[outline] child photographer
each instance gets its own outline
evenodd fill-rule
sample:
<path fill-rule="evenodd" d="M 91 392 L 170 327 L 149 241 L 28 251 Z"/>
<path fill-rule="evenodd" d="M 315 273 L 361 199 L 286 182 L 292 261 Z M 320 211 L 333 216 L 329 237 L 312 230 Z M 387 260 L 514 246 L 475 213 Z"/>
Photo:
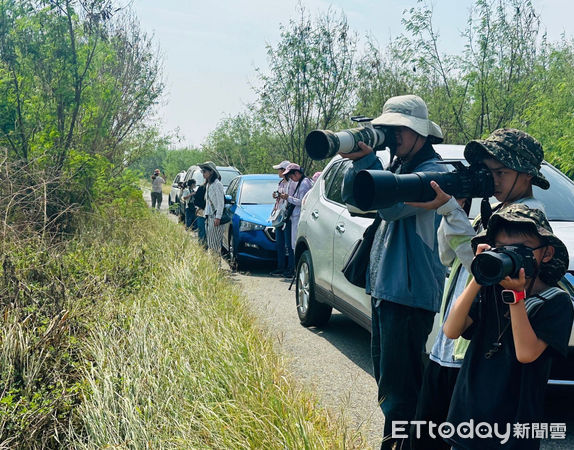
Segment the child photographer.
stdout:
<path fill-rule="evenodd" d="M 291 223 L 289 222 L 283 227 L 279 227 L 275 228 L 277 259 L 277 265 L 276 269 L 270 272 L 270 275 L 277 276 L 282 276 L 285 272 L 294 267 L 294 252 L 291 243 Z M 281 194 L 289 194 L 289 188 L 292 184 L 288 177 L 284 176 L 285 169 L 291 164 L 287 159 L 272 167 L 277 171 L 280 179 L 277 190 L 272 194 L 276 201 L 272 213 L 283 207 L 286 201 L 285 199 L 281 198 Z M 286 262 L 286 254 L 287 256 L 287 265 Z"/>
<path fill-rule="evenodd" d="M 378 386 L 378 399 L 385 418 L 383 448 L 407 448 L 407 439 L 392 438 L 393 421 L 410 421 L 414 419 L 423 370 L 422 356 L 427 338 L 432 328 L 435 313 L 439 311 L 446 270 L 439 260 L 436 234 L 440 219 L 436 212 L 399 203 L 391 207 L 379 210 L 377 220 L 382 219 L 378 226 L 370 253 L 369 270 L 366 289 L 371 296 L 372 322 L 372 355 L 375 379 Z M 431 145 L 443 141 L 441 129 L 428 118 L 427 106 L 419 96 L 406 95 L 391 98 L 384 104 L 382 115 L 372 121 L 372 125 L 388 127 L 390 138 L 391 162 L 389 170 L 401 174 L 417 172 L 444 172 L 447 168 L 437 162 L 441 159 Z M 344 175 L 343 202 L 353 205 L 352 187 L 356 174 L 362 169 L 383 170 L 382 165 L 371 147 L 359 142 L 361 151 L 340 155 L 353 161 L 353 167 Z"/>
<path fill-rule="evenodd" d="M 497 129 L 486 140 L 472 140 L 465 146 L 464 156 L 470 164 L 483 163 L 490 169 L 494 184 L 494 196 L 500 202 L 495 209 L 499 210 L 513 204 L 519 203 L 544 211 L 542 203 L 533 197 L 532 185 L 536 185 L 543 189 L 548 189 L 549 184 L 540 171 L 540 166 L 544 156 L 542 147 L 538 141 L 525 132 L 515 129 Z M 433 201 L 422 203 L 412 203 L 412 205 L 429 209 L 435 209 L 443 217 L 438 232 L 440 258 L 444 265 L 451 267 L 451 274 L 447 281 L 441 307 L 441 316 L 443 323 L 448 316 L 455 299 L 459 296 L 470 279 L 470 266 L 474 257 L 471 242 L 477 231 L 481 231 L 492 213 L 488 205 L 484 205 L 482 217 L 478 216 L 472 226 L 462 204 L 449 195 L 444 193 L 436 183 L 432 183 L 437 195 Z M 429 356 L 430 360 L 425 369 L 422 386 L 417 407 L 416 419 L 434 422 L 440 424 L 446 420 L 454 386 L 469 342 L 461 337 L 455 341 L 447 338 L 441 329 L 436 337 Z M 413 450 L 448 450 L 450 446 L 438 437 L 431 437 L 424 428 L 411 441 Z"/>
<path fill-rule="evenodd" d="M 471 340 L 456 382 L 447 420 L 455 428 L 463 422 L 486 423 L 504 433 L 509 430 L 507 442 L 498 437 L 468 439 L 455 433 L 448 441 L 455 449 L 482 449 L 486 448 L 537 449 L 541 443 L 533 435 L 522 439 L 514 435 L 512 425 L 540 423 L 543 418 L 544 393 L 553 357 L 566 354 L 574 313 L 573 302 L 567 293 L 555 286 L 567 270 L 569 259 L 566 247 L 554 234 L 543 212 L 517 203 L 501 210 L 490 218 L 487 229 L 471 240 L 477 254 L 472 266 L 473 278 L 457 300 L 444 324 L 444 333 L 448 338 L 455 339 L 462 335 Z M 493 248 L 522 254 L 522 266 L 517 273 L 505 277 L 496 285 L 497 279 L 489 280 L 483 274 L 485 261 L 480 254 Z M 486 272 L 492 271 L 492 265 L 487 263 Z"/>

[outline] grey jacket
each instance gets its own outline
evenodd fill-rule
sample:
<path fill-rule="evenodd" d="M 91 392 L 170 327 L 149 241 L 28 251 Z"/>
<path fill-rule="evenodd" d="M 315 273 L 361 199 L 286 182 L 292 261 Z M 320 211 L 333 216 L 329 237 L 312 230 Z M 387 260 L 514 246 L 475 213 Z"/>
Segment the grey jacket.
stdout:
<path fill-rule="evenodd" d="M 376 233 L 370 256 L 370 263 L 367 282 L 367 291 L 373 298 L 436 312 L 439 311 L 445 281 L 446 269 L 440 262 L 438 248 L 437 231 L 441 218 L 434 210 L 427 210 L 406 205 L 401 202 L 388 208 L 377 210 L 383 220 Z M 360 160 L 354 161 L 353 166 L 345 175 L 344 184 L 353 183 L 354 178 L 360 170 L 383 170 L 382 164 L 375 154 L 371 153 Z M 438 164 L 439 159 L 438 155 L 418 163 L 412 172 L 443 172 L 447 170 L 442 164 Z M 354 204 L 348 193 L 353 190 L 343 188 L 343 199 L 346 203 Z M 396 171 L 401 174 L 402 166 Z"/>

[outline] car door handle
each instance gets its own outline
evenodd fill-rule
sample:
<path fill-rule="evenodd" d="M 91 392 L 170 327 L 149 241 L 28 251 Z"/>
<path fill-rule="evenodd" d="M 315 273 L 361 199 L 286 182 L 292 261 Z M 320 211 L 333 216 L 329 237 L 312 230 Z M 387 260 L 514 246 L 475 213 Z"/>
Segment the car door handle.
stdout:
<path fill-rule="evenodd" d="M 344 233 L 345 232 L 345 228 L 344 224 L 337 224 L 336 226 L 336 230 L 340 232 L 340 233 Z"/>
<path fill-rule="evenodd" d="M 314 210 L 311 214 L 314 219 L 318 219 L 319 215 L 319 214 L 318 210 Z"/>

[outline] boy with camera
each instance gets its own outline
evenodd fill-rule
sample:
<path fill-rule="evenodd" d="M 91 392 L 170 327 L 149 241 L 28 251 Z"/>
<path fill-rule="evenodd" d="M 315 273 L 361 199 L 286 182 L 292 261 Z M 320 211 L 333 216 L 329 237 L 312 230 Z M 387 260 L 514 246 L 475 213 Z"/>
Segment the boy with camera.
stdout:
<path fill-rule="evenodd" d="M 470 164 L 484 164 L 491 171 L 494 187 L 494 196 L 500 203 L 494 208 L 499 211 L 511 205 L 519 203 L 544 211 L 542 203 L 533 197 L 533 184 L 543 189 L 548 189 L 549 183 L 539 170 L 544 156 L 542 147 L 538 141 L 525 132 L 515 129 L 497 129 L 487 139 L 470 141 L 465 147 L 464 156 Z M 442 191 L 435 182 L 431 183 L 437 194 L 436 198 L 430 202 L 412 204 L 423 208 L 434 209 L 443 217 L 438 232 L 439 250 L 442 263 L 451 268 L 441 307 L 441 318 L 445 321 L 455 300 L 460 295 L 470 279 L 470 268 L 474 255 L 471 244 L 471 239 L 484 228 L 492 213 L 489 204 L 483 201 L 480 215 L 471 226 L 467 213 L 462 207 L 463 200 L 458 201 Z M 448 339 L 441 330 L 437 335 L 429 356 L 430 360 L 424 372 L 422 388 L 418 401 L 416 419 L 441 423 L 446 420 L 455 383 L 469 343 L 466 339 L 460 338 L 456 340 Z M 424 430 L 411 440 L 413 450 L 446 450 L 450 447 L 439 437 L 432 437 Z"/>
<path fill-rule="evenodd" d="M 462 335 L 471 340 L 454 389 L 447 420 L 457 431 L 447 440 L 455 449 L 511 448 L 530 449 L 539 447 L 539 440 L 531 434 L 522 438 L 515 435 L 515 424 L 539 424 L 542 420 L 544 393 L 553 357 L 566 354 L 574 313 L 572 301 L 569 295 L 556 286 L 568 267 L 568 253 L 566 247 L 554 234 L 543 212 L 517 203 L 501 210 L 491 217 L 487 229 L 471 240 L 476 256 L 472 264 L 473 278 L 453 306 L 443 328 L 447 338 L 455 339 Z M 497 277 L 492 262 L 504 257 L 521 262 L 520 267 L 507 266 Z M 499 430 L 496 434 L 483 433 L 472 437 L 460 424 L 482 424 L 484 429 Z M 485 272 L 494 278 L 484 277 Z"/>

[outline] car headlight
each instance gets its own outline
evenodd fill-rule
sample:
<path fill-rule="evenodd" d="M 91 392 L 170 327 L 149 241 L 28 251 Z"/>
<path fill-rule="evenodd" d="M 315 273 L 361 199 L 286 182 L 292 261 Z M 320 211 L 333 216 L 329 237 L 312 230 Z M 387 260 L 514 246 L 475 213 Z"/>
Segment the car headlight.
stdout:
<path fill-rule="evenodd" d="M 241 220 L 239 230 L 240 232 L 245 231 L 252 231 L 261 230 L 265 229 L 265 226 L 251 222 Z"/>

